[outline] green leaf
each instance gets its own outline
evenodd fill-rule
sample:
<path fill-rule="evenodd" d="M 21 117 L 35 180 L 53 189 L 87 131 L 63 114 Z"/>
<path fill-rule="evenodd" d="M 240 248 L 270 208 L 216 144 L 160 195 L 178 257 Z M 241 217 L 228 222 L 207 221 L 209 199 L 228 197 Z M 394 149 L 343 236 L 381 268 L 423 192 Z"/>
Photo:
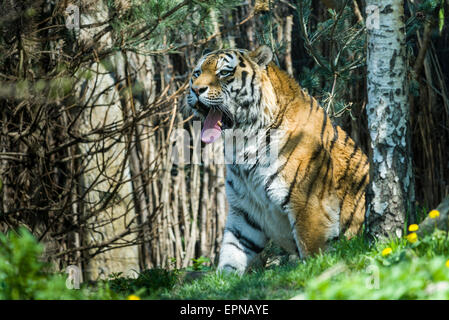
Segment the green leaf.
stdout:
<path fill-rule="evenodd" d="M 444 13 L 444 0 L 442 2 L 442 4 L 439 11 L 439 31 L 440 35 L 444 26 L 444 18 L 445 20 Z"/>

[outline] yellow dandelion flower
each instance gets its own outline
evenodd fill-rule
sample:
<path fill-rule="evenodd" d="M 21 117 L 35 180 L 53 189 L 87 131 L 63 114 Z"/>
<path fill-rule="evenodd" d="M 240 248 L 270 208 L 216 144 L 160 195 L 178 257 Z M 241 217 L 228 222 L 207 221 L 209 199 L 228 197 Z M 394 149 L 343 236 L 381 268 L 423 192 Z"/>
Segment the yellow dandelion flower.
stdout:
<path fill-rule="evenodd" d="M 387 248 L 386 248 L 381 252 L 382 256 L 386 256 L 391 254 L 392 253 L 392 249 L 389 247 Z"/>
<path fill-rule="evenodd" d="M 411 243 L 415 243 L 418 239 L 418 235 L 414 232 L 406 236 L 407 240 Z"/>
<path fill-rule="evenodd" d="M 420 227 L 416 224 L 411 224 L 408 229 L 410 233 L 411 232 L 414 232 L 418 230 L 419 228 Z"/>
<path fill-rule="evenodd" d="M 449 268 L 449 260 L 447 260 L 445 264 L 446 267 Z"/>
<path fill-rule="evenodd" d="M 440 214 L 438 210 L 433 210 L 429 212 L 429 216 L 431 219 L 435 219 L 435 218 L 439 217 Z"/>
<path fill-rule="evenodd" d="M 139 296 L 132 294 L 133 295 L 129 295 L 127 298 L 127 300 L 141 300 Z"/>

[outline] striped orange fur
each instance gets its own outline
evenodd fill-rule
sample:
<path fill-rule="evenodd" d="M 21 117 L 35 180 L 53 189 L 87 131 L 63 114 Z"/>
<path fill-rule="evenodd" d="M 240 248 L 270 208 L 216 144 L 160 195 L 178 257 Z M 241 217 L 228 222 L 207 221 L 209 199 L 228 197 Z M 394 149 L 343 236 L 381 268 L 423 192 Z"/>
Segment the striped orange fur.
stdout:
<path fill-rule="evenodd" d="M 302 258 L 326 248 L 328 241 L 343 235 L 350 237 L 358 233 L 364 221 L 365 207 L 365 189 L 369 180 L 369 164 L 366 156 L 345 131 L 333 124 L 326 112 L 319 105 L 316 100 L 301 89 L 297 82 L 273 63 L 271 50 L 264 46 L 252 52 L 237 49 L 221 50 L 210 53 L 201 58 L 194 71 L 187 108 L 204 120 L 209 109 L 214 109 L 223 114 L 223 121 L 229 129 L 269 130 L 279 130 L 283 133 L 274 143 L 278 144 L 278 159 L 265 167 L 262 163 L 250 164 L 227 164 L 226 190 L 230 209 L 228 215 L 218 269 L 243 272 L 263 248 L 267 240 L 271 239 L 288 251 L 298 253 Z"/>

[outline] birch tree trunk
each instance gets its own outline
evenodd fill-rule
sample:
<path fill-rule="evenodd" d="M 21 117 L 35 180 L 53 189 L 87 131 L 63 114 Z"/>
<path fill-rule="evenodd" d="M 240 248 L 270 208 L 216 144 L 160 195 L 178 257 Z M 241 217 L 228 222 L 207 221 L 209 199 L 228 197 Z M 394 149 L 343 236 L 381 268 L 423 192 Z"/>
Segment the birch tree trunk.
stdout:
<path fill-rule="evenodd" d="M 370 174 L 371 182 L 367 192 L 367 222 L 368 232 L 371 236 L 380 237 L 391 235 L 402 236 L 406 215 L 411 215 L 414 198 L 414 182 L 411 163 L 410 144 L 408 125 L 409 111 L 407 100 L 408 93 L 407 78 L 407 65 L 405 41 L 405 33 L 403 1 L 399 0 L 367 0 L 367 17 L 366 24 L 368 36 L 367 77 L 368 98 L 367 111 L 367 116 L 371 142 L 372 154 L 370 158 Z"/>
<path fill-rule="evenodd" d="M 291 76 L 293 76 L 293 68 L 291 51 L 292 49 L 292 43 L 291 45 L 292 39 L 292 38 L 293 16 L 294 15 L 289 15 L 286 17 L 285 28 L 285 65 L 287 73 Z"/>

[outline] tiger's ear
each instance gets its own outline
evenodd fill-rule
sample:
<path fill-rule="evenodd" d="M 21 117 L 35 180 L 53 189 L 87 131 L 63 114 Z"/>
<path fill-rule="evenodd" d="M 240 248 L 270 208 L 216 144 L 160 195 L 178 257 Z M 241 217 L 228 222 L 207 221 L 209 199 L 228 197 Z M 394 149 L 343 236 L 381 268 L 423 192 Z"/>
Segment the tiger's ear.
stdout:
<path fill-rule="evenodd" d="M 207 48 L 203 50 L 202 55 L 203 56 L 208 54 L 212 52 L 213 51 L 208 48 Z"/>
<path fill-rule="evenodd" d="M 271 61 L 273 57 L 273 55 L 272 51 L 268 46 L 264 45 L 249 53 L 249 56 L 260 66 L 264 67 L 268 65 Z"/>

